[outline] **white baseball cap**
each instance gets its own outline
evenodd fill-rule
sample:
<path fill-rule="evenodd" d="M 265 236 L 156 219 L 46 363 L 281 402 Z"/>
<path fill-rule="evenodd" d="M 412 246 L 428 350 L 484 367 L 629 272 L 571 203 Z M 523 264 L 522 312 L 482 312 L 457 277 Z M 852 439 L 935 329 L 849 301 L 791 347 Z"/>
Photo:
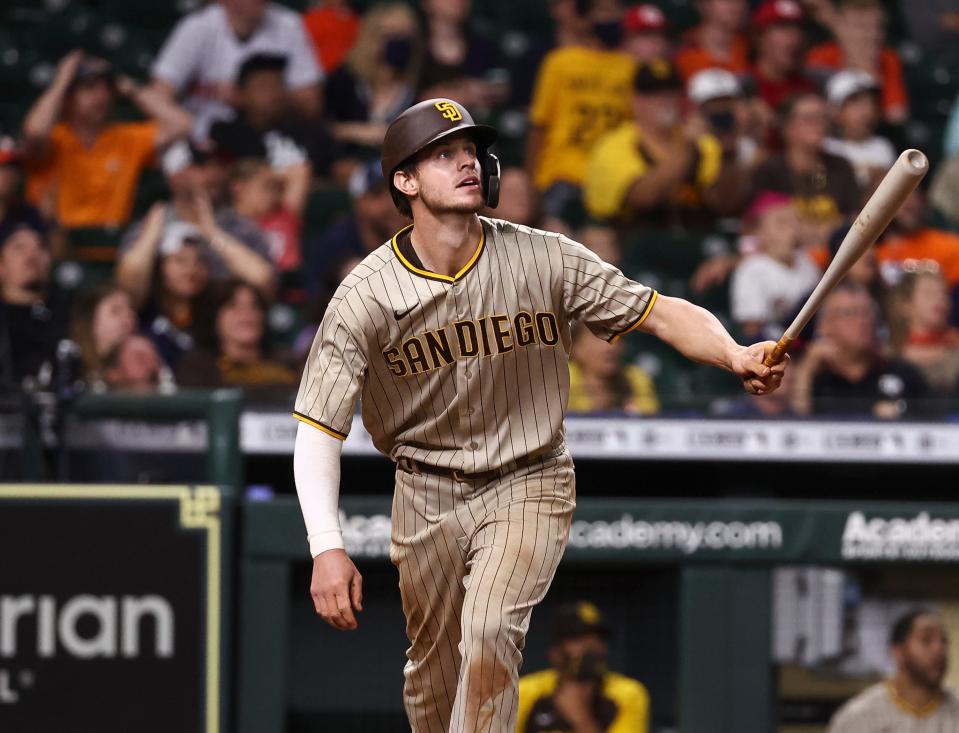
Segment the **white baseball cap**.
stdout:
<path fill-rule="evenodd" d="M 826 94 L 828 101 L 835 105 L 841 105 L 852 96 L 865 91 L 875 92 L 880 90 L 879 83 L 868 73 L 862 70 L 844 69 L 832 75 L 827 83 Z"/>
<path fill-rule="evenodd" d="M 696 104 L 701 104 L 715 99 L 731 97 L 740 97 L 742 93 L 742 88 L 736 76 L 728 70 L 717 68 L 708 68 L 694 74 L 688 81 L 687 92 L 689 99 Z"/>

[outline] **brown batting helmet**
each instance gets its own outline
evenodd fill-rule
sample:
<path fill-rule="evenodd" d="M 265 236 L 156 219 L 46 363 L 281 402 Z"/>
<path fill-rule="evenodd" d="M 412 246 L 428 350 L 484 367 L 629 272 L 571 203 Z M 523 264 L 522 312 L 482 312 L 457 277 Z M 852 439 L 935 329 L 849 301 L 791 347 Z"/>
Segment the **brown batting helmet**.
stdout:
<path fill-rule="evenodd" d="M 498 133 L 493 127 L 474 123 L 470 113 L 460 104 L 450 99 L 440 98 L 422 101 L 404 111 L 390 124 L 384 139 L 381 166 L 393 199 L 398 207 L 404 196 L 393 186 L 393 174 L 412 157 L 429 145 L 449 135 L 467 130 L 477 145 L 477 154 L 481 164 L 483 188 L 486 196 L 486 204 L 492 208 L 498 203 L 499 181 L 499 163 L 497 158 L 488 152 L 488 148 L 496 140 Z"/>

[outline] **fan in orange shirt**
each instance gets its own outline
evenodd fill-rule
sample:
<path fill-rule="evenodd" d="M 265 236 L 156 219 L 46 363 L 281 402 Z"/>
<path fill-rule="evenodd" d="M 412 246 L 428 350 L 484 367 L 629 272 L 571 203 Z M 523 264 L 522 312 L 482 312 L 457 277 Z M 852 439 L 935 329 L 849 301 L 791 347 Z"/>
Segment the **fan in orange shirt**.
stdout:
<path fill-rule="evenodd" d="M 50 86 L 30 109 L 23 123 L 23 135 L 28 175 L 27 199 L 42 207 L 65 227 L 115 227 L 125 225 L 130 219 L 140 172 L 152 162 L 155 150 L 189 133 L 193 122 L 192 117 L 181 108 L 150 89 L 137 87 L 129 78 L 116 76 L 108 62 L 76 51 L 64 57 Z M 145 122 L 118 123 L 110 121 L 117 94 L 127 97 L 152 119 Z"/>
<path fill-rule="evenodd" d="M 922 260 L 931 260 L 937 262 L 951 289 L 959 284 L 959 235 L 925 225 L 926 204 L 922 193 L 917 190 L 906 199 L 883 238 L 876 248 L 877 256 L 884 269 L 888 268 L 901 269 L 911 261 Z"/>
<path fill-rule="evenodd" d="M 697 6 L 701 19 L 701 23 L 685 33 L 675 59 L 676 66 L 684 80 L 707 68 L 721 68 L 740 75 L 749 70 L 749 44 L 742 31 L 746 23 L 747 5 L 746 0 L 698 0 Z"/>
<path fill-rule="evenodd" d="M 844 0 L 839 7 L 833 23 L 833 30 L 836 40 L 814 47 L 806 56 L 806 67 L 830 70 L 837 70 L 845 68 L 858 69 L 872 74 L 881 85 L 881 99 L 884 116 L 888 123 L 902 123 L 908 115 L 908 96 L 904 82 L 901 62 L 896 51 L 884 45 L 886 16 L 880 0 Z"/>

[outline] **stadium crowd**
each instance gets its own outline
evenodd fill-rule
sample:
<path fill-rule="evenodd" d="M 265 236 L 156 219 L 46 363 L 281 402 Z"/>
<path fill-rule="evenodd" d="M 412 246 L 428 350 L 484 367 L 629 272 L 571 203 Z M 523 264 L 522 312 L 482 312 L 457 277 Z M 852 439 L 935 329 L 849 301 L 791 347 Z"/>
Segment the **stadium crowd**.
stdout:
<path fill-rule="evenodd" d="M 240 386 L 253 398 L 288 402 L 328 297 L 348 270 L 405 224 L 380 173 L 378 149 L 389 121 L 419 98 L 452 97 L 503 131 L 501 205 L 489 215 L 568 234 L 639 280 L 709 306 L 742 339 L 777 338 L 828 264 L 856 212 L 902 148 L 918 144 L 936 164 L 923 187 L 912 195 L 878 243 L 831 296 L 795 351 L 791 376 L 778 394 L 761 399 L 738 397 L 738 385 L 707 376 L 639 337 L 610 347 L 580 328 L 573 331 L 571 412 L 648 414 L 684 408 L 731 416 L 870 415 L 879 418 L 942 416 L 959 392 L 959 101 L 951 112 L 929 104 L 929 75 L 945 71 L 958 46 L 956 15 L 934 3 L 911 6 L 907 28 L 894 4 L 871 0 L 695 0 L 695 17 L 676 15 L 673 2 L 633 4 L 609 0 L 548 0 L 540 34 L 495 25 L 468 0 L 362 2 L 323 0 L 302 12 L 265 0 L 218 0 L 183 15 L 169 30 L 142 79 L 101 48 L 67 48 L 21 119 L 7 125 L 0 140 L 0 380 L 8 389 L 46 390 L 67 358 L 76 358 L 83 382 L 92 390 L 172 391 L 179 387 Z M 958 90 L 946 73 L 943 89 Z"/>

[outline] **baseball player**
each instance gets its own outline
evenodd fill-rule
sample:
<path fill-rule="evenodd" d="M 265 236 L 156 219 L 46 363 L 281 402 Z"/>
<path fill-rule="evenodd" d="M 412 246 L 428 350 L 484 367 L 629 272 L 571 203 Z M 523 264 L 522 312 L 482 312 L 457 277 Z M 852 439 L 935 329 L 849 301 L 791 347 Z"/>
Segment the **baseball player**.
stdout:
<path fill-rule="evenodd" d="M 565 444 L 563 423 L 569 389 L 570 322 L 578 321 L 609 342 L 635 329 L 657 335 L 693 360 L 721 367 L 740 375 L 748 392 L 762 395 L 779 387 L 785 365 L 767 369 L 761 362 L 775 343 L 738 346 L 712 314 L 683 300 L 664 296 L 634 281 L 567 237 L 477 215 L 484 205 L 497 205 L 499 163 L 489 150 L 497 131 L 474 123 L 468 111 L 450 99 L 430 99 L 410 107 L 391 124 L 384 139 L 382 167 L 397 207 L 414 221 L 373 252 L 346 277 L 331 300 L 309 356 L 295 404 L 298 426 L 294 457 L 295 478 L 314 564 L 311 592 L 317 614 L 337 629 L 355 629 L 362 606 L 362 578 L 343 548 L 337 510 L 341 442 L 349 432 L 356 401 L 361 398 L 363 420 L 377 449 L 397 462 L 390 557 L 397 569 L 408 638 L 404 702 L 413 733 L 508 733 L 516 724 L 518 670 L 531 611 L 544 598 L 566 544 L 575 502 L 573 464 Z"/>

